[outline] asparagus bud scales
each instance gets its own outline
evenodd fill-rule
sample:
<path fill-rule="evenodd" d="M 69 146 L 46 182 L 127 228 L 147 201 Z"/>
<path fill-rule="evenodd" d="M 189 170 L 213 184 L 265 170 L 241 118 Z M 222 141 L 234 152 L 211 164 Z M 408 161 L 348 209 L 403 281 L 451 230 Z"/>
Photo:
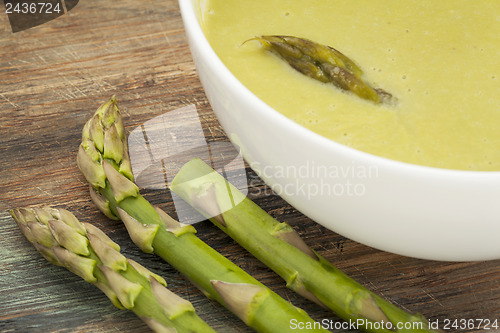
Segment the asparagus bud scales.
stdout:
<path fill-rule="evenodd" d="M 131 310 L 135 313 L 152 329 L 157 332 L 214 332 L 204 321 L 197 316 L 191 304 L 167 290 L 165 280 L 132 260 L 126 258 L 119 252 L 120 248 L 101 230 L 90 224 L 80 223 L 73 214 L 65 210 L 45 207 L 36 209 L 26 208 L 14 209 L 10 211 L 11 215 L 17 223 L 24 235 L 47 260 L 56 265 L 65 267 L 102 290 L 115 306 Z"/>
<path fill-rule="evenodd" d="M 246 324 L 260 332 L 283 332 L 294 331 L 289 322 L 293 320 L 305 323 L 316 323 L 305 312 L 295 307 L 273 292 L 203 242 L 196 236 L 194 227 L 182 225 L 157 208 L 153 207 L 147 200 L 142 197 L 133 181 L 133 176 L 128 168 L 122 168 L 123 164 L 130 165 L 123 125 L 116 99 L 112 99 L 100 107 L 84 127 L 81 146 L 77 158 L 79 167 L 92 188 L 92 199 L 103 212 L 123 221 L 134 243 L 144 251 L 159 255 L 187 277 L 208 296 L 230 309 L 245 308 L 246 312 L 244 316 L 237 314 Z M 217 288 L 220 284 L 213 281 L 219 281 L 243 288 L 249 285 L 257 286 L 263 290 L 259 297 L 246 294 L 247 298 L 231 299 L 231 307 L 226 302 L 228 288 Z M 106 153 L 107 149 L 118 150 L 122 153 Z M 322 327 L 314 326 L 316 331 L 325 331 Z M 240 302 L 239 308 L 233 304 Z M 105 134 L 110 130 L 113 134 Z"/>
<path fill-rule="evenodd" d="M 388 323 L 394 327 L 399 323 L 415 323 L 423 328 L 410 331 L 423 332 L 432 332 L 423 316 L 409 314 L 373 293 L 346 275 L 317 253 L 309 248 L 288 224 L 278 222 L 249 199 L 240 200 L 243 195 L 220 175 L 199 159 L 194 159 L 183 166 L 171 185 L 171 189 L 178 194 L 208 218 L 216 225 L 284 279 L 288 287 L 307 298 L 321 305 L 329 308 L 345 320 L 358 320 L 381 323 Z M 214 208 L 206 210 L 207 206 L 222 207 L 230 205 L 223 202 L 229 195 L 234 195 L 239 204 L 214 216 Z M 365 330 L 371 332 L 389 332 L 385 325 L 380 329 L 371 330 L 373 326 L 366 325 Z"/>

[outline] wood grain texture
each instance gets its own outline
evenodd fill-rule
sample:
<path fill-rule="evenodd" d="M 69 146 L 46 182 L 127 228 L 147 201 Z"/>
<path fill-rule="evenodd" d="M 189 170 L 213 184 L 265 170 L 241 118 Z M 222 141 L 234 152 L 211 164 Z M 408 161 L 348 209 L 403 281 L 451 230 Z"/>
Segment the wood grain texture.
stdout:
<path fill-rule="evenodd" d="M 200 316 L 220 332 L 249 332 L 239 320 L 215 302 L 208 300 L 182 276 L 159 258 L 142 253 L 131 243 L 122 223 L 105 219 L 90 202 L 86 183 L 77 169 L 75 159 L 83 125 L 99 104 L 114 94 L 118 96 L 127 129 L 131 130 L 154 117 L 186 105 L 196 105 L 207 141 L 228 141 L 210 108 L 198 79 L 185 36 L 176 0 L 152 1 L 107 1 L 83 0 L 68 14 L 41 26 L 15 34 L 11 32 L 6 15 L 0 12 L 0 162 L 2 199 L 0 203 L 0 332 L 149 332 L 148 328 L 130 312 L 116 309 L 100 291 L 69 272 L 46 262 L 22 236 L 8 213 L 9 208 L 22 206 L 53 205 L 69 209 L 83 221 L 93 223 L 102 229 L 121 245 L 123 253 L 165 277 L 171 289 L 193 302 Z M 264 209 L 281 221 L 290 222 L 313 248 L 355 279 L 408 311 L 421 313 L 431 320 L 480 319 L 500 320 L 500 276 L 499 261 L 456 263 L 425 261 L 382 252 L 359 244 L 323 228 L 302 215 L 269 190 L 248 167 L 247 176 L 252 182 L 250 196 Z M 314 318 L 338 321 L 338 317 L 288 291 L 279 278 L 212 225 L 204 222 L 197 225 L 198 233 L 202 239 L 284 297 L 305 310 Z M 174 208 L 165 191 L 143 190 L 146 199 L 172 213 Z M 480 329 L 450 331 L 486 331 Z"/>

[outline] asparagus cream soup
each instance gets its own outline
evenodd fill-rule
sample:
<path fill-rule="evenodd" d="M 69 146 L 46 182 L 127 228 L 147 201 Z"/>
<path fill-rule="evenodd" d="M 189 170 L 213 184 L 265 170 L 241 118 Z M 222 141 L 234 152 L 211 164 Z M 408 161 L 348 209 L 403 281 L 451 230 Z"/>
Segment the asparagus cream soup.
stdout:
<path fill-rule="evenodd" d="M 342 1 L 338 0 L 203 0 L 202 26 L 207 37 L 220 58 L 241 82 L 268 104 L 291 119 L 317 133 L 338 142 L 366 152 L 396 160 L 434 167 L 468 170 L 500 170 L 500 1 L 444 0 L 387 0 L 383 1 L 363 0 Z M 395 97 L 396 103 L 373 103 L 341 90 L 331 84 L 319 82 L 296 71 L 277 56 L 265 51 L 261 43 L 255 40 L 243 42 L 260 35 L 282 35 L 295 36 L 333 47 L 354 61 L 364 72 L 363 79 L 375 87 L 383 88 Z"/>

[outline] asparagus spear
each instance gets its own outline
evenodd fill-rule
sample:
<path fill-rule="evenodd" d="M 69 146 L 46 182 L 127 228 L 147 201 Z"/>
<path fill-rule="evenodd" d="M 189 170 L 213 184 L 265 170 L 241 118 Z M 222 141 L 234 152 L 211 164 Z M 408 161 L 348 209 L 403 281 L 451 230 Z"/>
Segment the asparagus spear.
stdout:
<path fill-rule="evenodd" d="M 14 209 L 9 212 L 25 236 L 34 246 L 49 262 L 66 268 L 86 281 L 93 284 L 105 293 L 115 306 L 121 309 L 129 309 L 142 319 L 154 332 L 216 332 L 197 316 L 191 303 L 179 297 L 167 289 L 165 280 L 137 263 L 123 256 L 120 252 L 119 245 L 115 243 L 103 232 L 92 224 L 82 223 L 68 210 L 45 207 L 43 208 L 26 208 Z"/>
<path fill-rule="evenodd" d="M 293 68 L 304 75 L 325 83 L 331 83 L 343 90 L 349 91 L 362 98 L 377 103 L 388 101 L 392 98 L 391 94 L 381 89 L 373 88 L 362 79 L 363 72 L 352 60 L 339 51 L 331 47 L 313 42 L 311 40 L 289 36 L 270 35 L 257 37 L 250 39 L 260 41 L 264 48 L 277 55 L 287 62 Z"/>
<path fill-rule="evenodd" d="M 259 282 L 198 238 L 194 227 L 177 222 L 163 211 L 153 206 L 139 194 L 139 190 L 133 181 L 122 118 L 114 97 L 100 107 L 84 127 L 82 140 L 77 157 L 78 166 L 89 183 L 92 200 L 101 211 L 109 217 L 123 221 L 132 240 L 140 249 L 147 253 L 155 253 L 169 263 L 186 276 L 207 296 L 219 302 L 234 313 L 249 326 L 260 332 L 289 332 L 293 330 L 289 322 L 300 322 L 316 328 L 310 331 L 325 331 L 302 310 L 295 307 Z"/>
<path fill-rule="evenodd" d="M 308 247 L 298 234 L 288 224 L 277 221 L 201 160 L 195 159 L 184 164 L 169 187 L 222 230 L 284 279 L 288 287 L 303 296 L 325 307 L 329 308 L 342 318 L 351 322 L 355 321 L 368 332 L 434 332 L 429 328 L 427 320 L 420 315 L 409 314 L 368 290 L 335 267 L 323 257 Z M 412 329 L 397 329 L 398 324 Z"/>

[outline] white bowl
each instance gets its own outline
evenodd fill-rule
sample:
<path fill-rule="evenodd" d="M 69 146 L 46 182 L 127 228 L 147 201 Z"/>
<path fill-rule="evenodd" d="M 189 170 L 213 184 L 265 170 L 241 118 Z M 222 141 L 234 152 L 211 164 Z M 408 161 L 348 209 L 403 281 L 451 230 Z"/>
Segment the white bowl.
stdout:
<path fill-rule="evenodd" d="M 239 146 L 245 159 L 261 178 L 288 202 L 304 214 L 327 228 L 358 242 L 389 252 L 425 259 L 459 261 L 499 259 L 500 253 L 500 172 L 480 172 L 439 169 L 408 164 L 379 157 L 352 149 L 316 134 L 287 118 L 263 102 L 238 81 L 219 59 L 205 37 L 198 22 L 204 0 L 179 0 L 182 15 L 191 50 L 201 82 L 211 105 L 226 133 L 233 143 Z"/>

